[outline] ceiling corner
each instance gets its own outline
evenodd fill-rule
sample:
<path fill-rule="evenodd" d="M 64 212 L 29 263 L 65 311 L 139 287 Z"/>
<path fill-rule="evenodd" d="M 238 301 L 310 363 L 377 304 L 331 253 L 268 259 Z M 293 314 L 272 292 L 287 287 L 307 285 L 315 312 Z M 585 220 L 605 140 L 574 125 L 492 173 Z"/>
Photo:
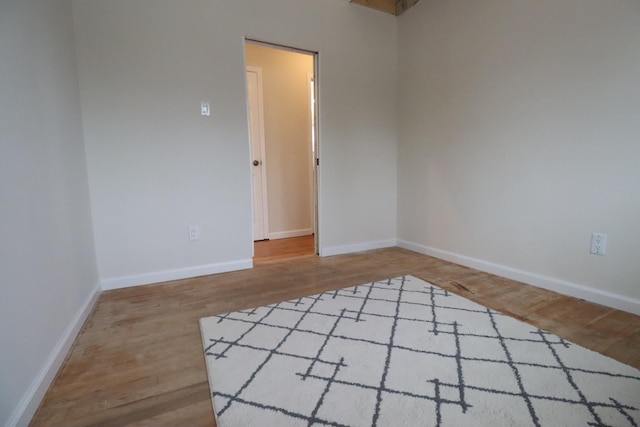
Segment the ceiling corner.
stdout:
<path fill-rule="evenodd" d="M 398 16 L 400 15 L 420 1 L 421 0 L 350 0 L 350 2 L 356 4 L 374 9 L 383 12 Z"/>
<path fill-rule="evenodd" d="M 395 16 L 399 16 L 413 6 L 419 2 L 421 0 L 397 0 L 395 6 Z"/>

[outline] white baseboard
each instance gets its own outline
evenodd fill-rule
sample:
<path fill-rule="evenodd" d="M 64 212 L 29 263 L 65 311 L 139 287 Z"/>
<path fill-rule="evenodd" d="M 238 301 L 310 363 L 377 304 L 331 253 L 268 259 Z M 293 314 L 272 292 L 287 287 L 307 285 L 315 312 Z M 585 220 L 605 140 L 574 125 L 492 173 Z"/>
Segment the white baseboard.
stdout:
<path fill-rule="evenodd" d="M 101 292 L 100 287 L 96 286 L 74 317 L 54 347 L 49 356 L 8 420 L 6 427 L 28 426 L 52 382 L 63 363 L 82 326 L 91 312 Z"/>
<path fill-rule="evenodd" d="M 104 279 L 100 282 L 102 290 L 110 290 L 169 281 L 208 275 L 253 268 L 253 263 L 252 259 L 241 260 L 190 267 L 126 276 Z"/>
<path fill-rule="evenodd" d="M 563 280 L 530 272 L 524 271 L 482 260 L 458 254 L 402 240 L 398 240 L 399 247 L 452 262 L 531 285 L 560 293 L 635 314 L 640 315 L 640 300 L 622 295 Z"/>
<path fill-rule="evenodd" d="M 309 229 L 289 230 L 288 231 L 272 232 L 269 233 L 269 239 L 272 240 L 288 238 L 304 236 L 313 235 L 313 231 L 310 227 Z"/>
<path fill-rule="evenodd" d="M 324 257 L 345 254 L 358 252 L 362 251 L 392 247 L 396 246 L 396 239 L 390 239 L 388 240 L 384 240 L 368 242 L 339 246 L 328 247 L 324 248 L 320 248 L 320 256 Z"/>

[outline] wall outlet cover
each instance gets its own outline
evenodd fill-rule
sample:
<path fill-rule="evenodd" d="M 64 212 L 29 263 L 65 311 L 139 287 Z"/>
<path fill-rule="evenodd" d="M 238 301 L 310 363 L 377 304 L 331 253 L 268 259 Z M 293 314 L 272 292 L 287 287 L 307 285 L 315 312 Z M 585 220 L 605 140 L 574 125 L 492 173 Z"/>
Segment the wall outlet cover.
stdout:
<path fill-rule="evenodd" d="M 607 235 L 603 233 L 592 233 L 591 238 L 591 244 L 590 253 L 596 255 L 605 255 L 606 253 Z"/>
<path fill-rule="evenodd" d="M 200 227 L 197 225 L 189 225 L 188 230 L 189 240 L 191 241 L 195 241 L 200 239 Z"/>

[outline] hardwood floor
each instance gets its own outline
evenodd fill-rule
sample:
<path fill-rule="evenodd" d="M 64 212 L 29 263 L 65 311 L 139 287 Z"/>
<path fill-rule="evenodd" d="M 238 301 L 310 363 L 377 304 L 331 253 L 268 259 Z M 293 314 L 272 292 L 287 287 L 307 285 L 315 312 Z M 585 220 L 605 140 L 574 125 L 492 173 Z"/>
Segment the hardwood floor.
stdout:
<path fill-rule="evenodd" d="M 268 262 L 276 260 L 281 260 L 304 256 L 315 255 L 315 235 L 304 236 L 284 239 L 258 241 L 254 242 L 254 262 Z"/>
<path fill-rule="evenodd" d="M 406 274 L 410 274 L 484 305 L 508 314 L 627 364 L 640 368 L 640 317 L 526 285 L 397 248 L 392 248 L 347 255 L 323 258 L 307 256 L 286 260 L 257 263 L 254 269 L 153 285 L 103 292 L 31 424 L 35 426 L 54 425 L 76 426 L 169 425 L 215 426 L 209 394 L 198 321 L 202 317 L 248 308 Z"/>

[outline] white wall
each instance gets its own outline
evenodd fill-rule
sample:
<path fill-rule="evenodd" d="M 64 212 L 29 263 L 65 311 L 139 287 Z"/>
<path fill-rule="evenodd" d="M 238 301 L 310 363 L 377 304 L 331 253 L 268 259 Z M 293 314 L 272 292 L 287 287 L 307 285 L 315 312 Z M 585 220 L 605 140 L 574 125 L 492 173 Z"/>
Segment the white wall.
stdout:
<path fill-rule="evenodd" d="M 82 0 L 74 2 L 80 85 L 99 271 L 105 289 L 248 266 L 252 253 L 250 166 L 244 67 L 244 37 L 319 51 L 321 167 L 320 174 L 320 241 L 326 253 L 338 253 L 348 245 L 374 246 L 383 242 L 393 245 L 396 229 L 396 55 L 397 25 L 396 18 L 338 0 L 211 1 L 207 0 Z M 187 227 L 189 223 L 201 225 L 201 240 L 188 242 Z M 199 117 L 199 101 L 211 101 L 211 118 Z"/>
<path fill-rule="evenodd" d="M 248 66 L 260 67 L 262 71 L 264 119 L 267 183 L 269 231 L 271 239 L 312 234 L 314 230 L 312 212 L 313 201 L 310 102 L 308 76 L 314 74 L 314 60 L 312 55 L 299 53 L 252 44 L 246 44 L 246 62 Z"/>
<path fill-rule="evenodd" d="M 640 309 L 640 93 L 640 1 L 546 0 L 523 2 L 500 0 L 423 0 L 399 19 L 400 82 L 398 233 L 405 246 L 607 303 L 632 311 Z M 591 232 L 608 233 L 608 254 L 603 257 L 588 255 Z"/>
<path fill-rule="evenodd" d="M 74 51 L 71 3 L 64 0 L 12 0 L 0 2 L 0 294 L 0 425 L 26 425 L 56 372 L 97 295 L 98 283 L 93 240 Z"/>

